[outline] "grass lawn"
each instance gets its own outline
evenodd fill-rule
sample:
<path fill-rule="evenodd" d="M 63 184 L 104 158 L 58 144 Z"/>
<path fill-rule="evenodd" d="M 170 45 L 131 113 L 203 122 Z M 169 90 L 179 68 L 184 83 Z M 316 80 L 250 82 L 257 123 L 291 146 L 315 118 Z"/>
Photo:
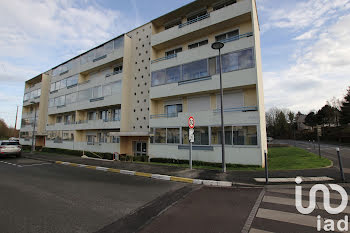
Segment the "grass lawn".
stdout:
<path fill-rule="evenodd" d="M 268 153 L 268 163 L 269 169 L 276 170 L 304 169 L 313 168 L 318 168 L 325 167 L 331 165 L 331 161 L 326 158 L 322 157 L 321 158 L 317 155 L 309 152 L 303 149 L 298 148 L 294 147 L 277 147 L 273 148 L 269 148 Z"/>
<path fill-rule="evenodd" d="M 277 147 L 273 148 L 268 148 L 268 162 L 269 170 L 294 170 L 301 169 L 320 168 L 325 167 L 331 165 L 331 161 L 323 157 L 319 158 L 319 156 L 315 154 L 299 148 L 293 147 Z M 241 165 L 231 164 L 227 164 L 227 170 L 263 170 L 265 169 L 257 166 Z M 215 164 L 211 165 L 193 165 L 193 168 L 198 169 L 211 169 L 220 170 L 221 168 L 220 164 Z M 189 167 L 189 165 L 187 164 L 162 163 L 158 162 L 151 162 L 151 164 L 167 165 L 171 166 L 184 167 Z M 143 161 L 139 163 L 144 163 Z"/>

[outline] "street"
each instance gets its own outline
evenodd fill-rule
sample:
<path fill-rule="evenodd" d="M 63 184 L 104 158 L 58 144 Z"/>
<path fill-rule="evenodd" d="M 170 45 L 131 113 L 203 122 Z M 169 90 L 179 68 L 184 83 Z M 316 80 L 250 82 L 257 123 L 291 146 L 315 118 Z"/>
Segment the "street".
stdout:
<path fill-rule="evenodd" d="M 5 233 L 28 232 L 97 232 L 101 233 L 120 232 L 248 232 L 256 233 L 263 232 L 316 232 L 316 216 L 320 215 L 324 218 L 340 219 L 344 218 L 344 214 L 330 215 L 319 204 L 311 214 L 306 216 L 299 213 L 295 206 L 295 193 L 294 184 L 290 185 L 238 187 L 213 187 L 166 181 L 70 166 L 66 166 L 28 158 L 0 158 L 0 172 L 1 176 L 0 187 L 0 231 Z M 336 204 L 340 203 L 339 195 L 331 191 L 331 203 Z M 303 185 L 303 199 L 308 200 L 308 190 L 312 185 Z M 318 194 L 317 199 L 318 204 L 322 201 L 322 197 Z M 348 206 L 343 213 L 349 214 L 350 210 Z M 349 189 L 347 185 L 345 189 L 349 194 Z"/>

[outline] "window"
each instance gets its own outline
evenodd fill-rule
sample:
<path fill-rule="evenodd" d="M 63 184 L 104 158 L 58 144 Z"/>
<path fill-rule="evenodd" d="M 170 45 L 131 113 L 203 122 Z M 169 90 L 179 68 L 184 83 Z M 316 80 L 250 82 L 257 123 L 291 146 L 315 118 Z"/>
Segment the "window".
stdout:
<path fill-rule="evenodd" d="M 75 93 L 77 92 L 66 95 L 66 103 L 67 105 L 73 103 L 75 103 L 77 98 L 77 93 Z"/>
<path fill-rule="evenodd" d="M 88 115 L 88 120 L 96 120 L 96 112 L 89 112 Z"/>
<path fill-rule="evenodd" d="M 207 39 L 199 42 L 198 42 L 188 45 L 188 49 L 192 49 L 195 48 L 208 44 L 208 40 Z"/>
<path fill-rule="evenodd" d="M 30 99 L 30 93 L 26 93 L 24 96 L 24 101 L 26 101 Z"/>
<path fill-rule="evenodd" d="M 121 91 L 121 83 L 123 82 L 119 81 L 116 81 L 118 82 L 114 82 L 109 85 L 111 85 L 112 93 L 113 94 L 119 94 Z"/>
<path fill-rule="evenodd" d="M 120 121 L 120 109 L 116 109 L 112 110 L 112 119 L 115 121 Z"/>
<path fill-rule="evenodd" d="M 101 111 L 100 112 L 100 119 L 105 120 L 103 121 L 108 121 L 108 110 L 103 110 Z"/>
<path fill-rule="evenodd" d="M 63 117 L 61 116 L 56 116 L 56 123 L 62 123 L 62 121 Z"/>
<path fill-rule="evenodd" d="M 221 127 L 212 127 L 211 130 L 211 144 L 221 144 L 221 134 L 222 132 Z M 224 127 L 225 131 L 225 144 L 228 145 L 232 145 L 232 127 L 230 126 L 226 126 Z"/>
<path fill-rule="evenodd" d="M 201 60 L 185 64 L 182 67 L 183 80 L 189 80 L 203 77 L 208 76 L 207 61 L 207 59 L 202 59 L 204 60 Z"/>
<path fill-rule="evenodd" d="M 61 89 L 66 87 L 67 85 L 67 81 L 68 80 L 64 79 L 60 81 L 60 87 Z"/>
<path fill-rule="evenodd" d="M 235 126 L 237 127 L 233 127 L 233 144 L 236 145 L 257 145 L 257 131 L 256 126 Z"/>
<path fill-rule="evenodd" d="M 236 3 L 236 0 L 232 0 L 228 1 L 214 5 L 213 7 L 213 11 L 218 10 L 222 8 L 233 4 Z"/>
<path fill-rule="evenodd" d="M 75 76 L 72 76 L 68 78 L 67 77 L 67 81 L 66 86 L 69 87 L 77 84 L 78 82 L 78 75 L 73 75 Z"/>
<path fill-rule="evenodd" d="M 240 69 L 252 68 L 254 65 L 253 53 L 252 48 L 248 48 L 250 49 L 247 49 L 222 55 L 222 71 L 224 72 L 228 72 Z"/>
<path fill-rule="evenodd" d="M 95 136 L 93 135 L 87 135 L 87 144 L 90 145 L 94 145 L 94 140 Z"/>
<path fill-rule="evenodd" d="M 120 137 L 115 136 L 111 136 L 111 142 L 114 143 L 120 143 Z"/>
<path fill-rule="evenodd" d="M 196 127 L 194 133 L 195 140 L 194 143 L 196 145 L 209 145 L 209 138 L 208 131 L 208 127 Z"/>
<path fill-rule="evenodd" d="M 177 48 L 166 52 L 165 53 L 166 58 L 167 56 L 171 56 L 176 54 L 180 52 L 182 52 L 182 47 L 179 47 L 181 48 Z"/>
<path fill-rule="evenodd" d="M 177 145 L 180 141 L 179 140 L 180 133 L 178 132 L 180 131 L 179 128 L 167 128 L 167 143 L 177 143 Z"/>
<path fill-rule="evenodd" d="M 219 73 L 219 67 L 217 67 L 217 57 L 211 57 L 213 58 L 209 58 L 209 75 L 216 75 L 214 74 Z"/>
<path fill-rule="evenodd" d="M 111 42 L 106 43 L 104 46 L 105 53 L 108 54 L 112 52 L 113 52 L 113 41 L 109 41 Z"/>
<path fill-rule="evenodd" d="M 177 19 L 179 20 L 176 20 L 167 24 L 163 27 L 165 27 L 165 31 L 166 30 L 173 27 L 177 26 L 181 24 L 181 19 Z"/>
<path fill-rule="evenodd" d="M 231 38 L 237 37 L 238 40 L 239 38 L 238 39 L 239 34 L 239 30 L 237 29 L 223 34 L 221 34 L 217 36 L 215 36 L 216 41 L 221 41 Z"/>
<path fill-rule="evenodd" d="M 79 101 L 83 101 L 89 99 L 89 89 L 84 90 L 80 91 L 78 93 L 78 99 Z"/>
<path fill-rule="evenodd" d="M 52 92 L 56 90 L 55 87 L 55 83 L 51 83 L 50 92 Z"/>
<path fill-rule="evenodd" d="M 205 11 L 198 13 L 194 15 L 187 17 L 187 22 L 194 20 L 194 21 L 200 17 L 201 17 L 207 14 L 207 12 Z"/>
<path fill-rule="evenodd" d="M 175 67 L 167 68 L 166 71 L 166 83 L 170 83 L 179 82 L 181 78 L 181 66 L 177 66 Z"/>
<path fill-rule="evenodd" d="M 74 141 L 74 131 L 62 131 L 62 139 L 68 141 Z"/>
<path fill-rule="evenodd" d="M 165 70 L 158 70 L 160 71 L 156 71 L 152 72 L 152 86 L 156 86 L 160 85 L 165 84 L 166 78 L 166 74 Z"/>
<path fill-rule="evenodd" d="M 155 143 L 165 143 L 166 141 L 166 129 L 164 128 L 156 128 L 155 131 L 155 135 L 154 137 Z"/>
<path fill-rule="evenodd" d="M 89 95 L 90 99 L 93 99 L 102 97 L 102 86 L 97 86 L 89 89 L 90 94 Z"/>
<path fill-rule="evenodd" d="M 175 104 L 173 105 L 166 105 L 165 108 L 165 113 L 169 116 L 177 116 L 178 112 L 182 112 L 182 104 Z"/>
<path fill-rule="evenodd" d="M 104 85 L 102 90 L 103 94 L 103 96 L 108 96 L 112 94 L 112 86 L 109 84 L 105 85 Z"/>
<path fill-rule="evenodd" d="M 117 74 L 122 72 L 122 65 L 121 65 L 114 67 L 113 72 L 113 73 Z"/>
<path fill-rule="evenodd" d="M 60 97 L 56 97 L 54 100 L 54 105 L 57 106 L 64 106 L 65 104 L 65 96 L 58 96 Z"/>
<path fill-rule="evenodd" d="M 98 142 L 101 143 L 107 143 L 107 133 L 98 133 Z"/>
<path fill-rule="evenodd" d="M 124 39 L 125 38 L 121 37 L 114 40 L 114 49 L 117 49 L 123 46 Z"/>

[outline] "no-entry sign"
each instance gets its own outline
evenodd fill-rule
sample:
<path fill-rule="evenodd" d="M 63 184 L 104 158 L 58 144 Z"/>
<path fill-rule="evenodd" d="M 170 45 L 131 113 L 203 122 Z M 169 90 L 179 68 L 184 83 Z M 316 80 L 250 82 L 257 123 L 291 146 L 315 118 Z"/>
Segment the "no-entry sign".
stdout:
<path fill-rule="evenodd" d="M 193 117 L 191 115 L 188 120 L 188 122 L 189 128 L 193 129 L 195 125 L 195 121 Z"/>

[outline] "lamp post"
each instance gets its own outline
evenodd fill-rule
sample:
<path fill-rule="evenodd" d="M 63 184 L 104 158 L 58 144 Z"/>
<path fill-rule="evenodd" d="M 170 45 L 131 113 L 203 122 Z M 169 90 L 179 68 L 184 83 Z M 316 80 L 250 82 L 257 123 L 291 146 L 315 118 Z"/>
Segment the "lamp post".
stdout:
<path fill-rule="evenodd" d="M 221 125 L 222 131 L 221 135 L 222 151 L 222 172 L 226 172 L 225 153 L 225 144 L 224 125 L 223 106 L 223 95 L 222 78 L 222 74 L 221 55 L 221 50 L 224 46 L 224 43 L 217 41 L 212 44 L 212 49 L 219 50 L 219 63 L 220 81 L 220 94 L 221 100 L 220 98 L 221 114 Z"/>
<path fill-rule="evenodd" d="M 33 125 L 32 140 L 32 144 L 31 153 L 34 153 L 35 149 L 34 140 L 35 140 L 35 136 L 34 133 L 35 135 L 36 120 L 36 108 L 35 103 L 36 102 L 32 101 L 29 103 L 34 104 L 34 109 L 35 115 Z"/>

